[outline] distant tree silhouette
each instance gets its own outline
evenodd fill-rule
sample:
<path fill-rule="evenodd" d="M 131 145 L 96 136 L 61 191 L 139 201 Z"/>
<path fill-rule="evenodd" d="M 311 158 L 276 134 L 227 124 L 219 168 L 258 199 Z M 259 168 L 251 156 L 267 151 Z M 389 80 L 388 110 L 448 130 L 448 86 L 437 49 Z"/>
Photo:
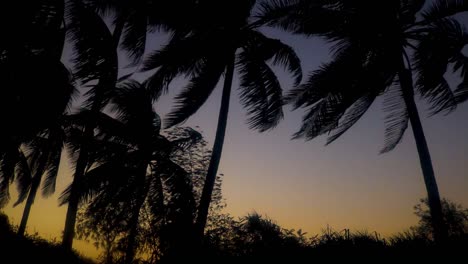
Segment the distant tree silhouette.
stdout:
<path fill-rule="evenodd" d="M 192 12 L 198 15 L 193 20 L 190 28 L 184 33 L 175 34 L 164 48 L 149 55 L 143 66 L 143 71 L 158 69 L 146 82 L 146 86 L 152 91 L 153 98 L 157 99 L 161 94 L 167 90 L 171 81 L 178 76 L 190 76 L 190 82 L 176 98 L 176 107 L 168 116 L 165 126 L 170 127 L 184 122 L 203 105 L 224 74 L 224 83 L 216 135 L 209 167 L 197 215 L 197 233 L 200 238 L 205 228 L 212 191 L 214 185 L 221 156 L 227 123 L 232 82 L 234 77 L 234 68 L 238 68 L 241 82 L 240 87 L 241 101 L 248 110 L 250 127 L 261 131 L 265 131 L 275 127 L 283 116 L 282 107 L 283 103 L 281 86 L 275 74 L 267 62 L 284 66 L 294 75 L 296 85 L 300 82 L 302 74 L 299 59 L 291 48 L 278 40 L 268 38 L 256 29 L 258 25 L 251 23 L 251 12 L 256 1 L 245 0 L 241 1 L 197 1 L 201 4 Z"/>
<path fill-rule="evenodd" d="M 308 109 L 301 128 L 295 135 L 296 138 L 303 137 L 310 139 L 329 132 L 328 145 L 343 134 L 361 118 L 378 96 L 385 94 L 386 98 L 384 110 L 388 111 L 385 146 L 381 153 L 391 151 L 400 142 L 410 121 L 413 130 L 427 192 L 434 230 L 434 238 L 439 241 L 447 238 L 447 230 L 444 226 L 440 197 L 429 151 L 414 98 L 415 90 L 431 104 L 432 114 L 454 110 L 458 100 L 450 88 L 444 76 L 451 63 L 454 72 L 459 71 L 463 79 L 459 89 L 464 89 L 467 83 L 468 59 L 462 53 L 462 49 L 468 42 L 468 35 L 465 29 L 452 15 L 468 10 L 468 1 L 435 0 L 427 9 L 422 9 L 426 1 L 374 1 L 370 0 L 356 1 L 307 1 L 297 0 L 291 1 L 280 0 L 262 2 L 261 20 L 272 26 L 277 26 L 295 33 L 321 36 L 333 44 L 333 60 L 312 73 L 307 81 L 289 94 L 289 101 L 296 108 L 304 107 Z M 417 81 L 413 85 L 413 77 Z"/>

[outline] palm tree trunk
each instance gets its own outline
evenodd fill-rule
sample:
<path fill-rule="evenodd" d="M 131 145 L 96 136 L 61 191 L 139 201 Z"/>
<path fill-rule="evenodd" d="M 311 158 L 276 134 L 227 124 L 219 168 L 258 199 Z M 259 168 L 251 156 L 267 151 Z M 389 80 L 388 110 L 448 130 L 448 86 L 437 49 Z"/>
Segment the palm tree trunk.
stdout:
<path fill-rule="evenodd" d="M 81 143 L 80 151 L 70 192 L 70 196 L 68 204 L 67 213 L 65 222 L 64 233 L 62 241 L 62 246 L 66 249 L 71 250 L 73 242 L 77 211 L 78 211 L 79 195 L 77 185 L 80 179 L 84 176 L 85 170 L 88 164 L 88 149 L 87 145 L 92 138 L 95 125 L 94 120 L 90 120 L 88 124 L 86 125 L 84 133 L 84 142 Z M 126 19 L 126 15 L 122 15 L 117 22 L 113 32 L 114 44 L 114 48 L 117 49 Z M 97 96 L 91 110 L 92 113 L 97 113 L 100 109 L 102 98 L 102 94 L 101 96 Z M 118 76 L 118 69 L 115 69 L 116 73 L 115 76 Z"/>
<path fill-rule="evenodd" d="M 88 162 L 88 147 L 87 145 L 89 141 L 88 139 L 92 138 L 93 134 L 94 126 L 86 126 L 84 133 L 84 142 L 81 143 L 80 151 L 76 167 L 75 172 L 71 186 L 66 217 L 63 237 L 62 241 L 62 245 L 65 249 L 70 250 L 72 249 L 73 240 L 74 236 L 74 230 L 76 221 L 76 217 L 78 209 L 79 197 L 79 188 L 78 184 L 85 172 Z"/>
<path fill-rule="evenodd" d="M 132 215 L 132 217 L 130 221 L 130 232 L 129 232 L 127 245 L 125 259 L 125 263 L 128 264 L 134 263 L 133 262 L 135 256 L 136 238 L 138 231 L 139 216 L 141 208 L 143 205 L 145 198 L 143 194 L 140 194 L 137 202 L 136 207 Z"/>
<path fill-rule="evenodd" d="M 233 53 L 231 60 L 227 66 L 225 76 L 221 104 L 218 121 L 215 140 L 213 145 L 212 154 L 206 177 L 198 209 L 196 225 L 195 226 L 195 233 L 196 239 L 201 243 L 203 236 L 206 223 L 213 190 L 219 165 L 223 147 L 227 123 L 232 83 L 234 71 L 235 53 Z"/>
<path fill-rule="evenodd" d="M 447 238 L 448 234 L 446 226 L 443 219 L 443 215 L 440 197 L 429 150 L 421 123 L 416 104 L 415 105 L 413 88 L 412 75 L 411 71 L 403 67 L 402 68 L 399 73 L 400 83 L 402 88 L 404 100 L 406 105 L 416 144 L 422 170 L 428 198 L 428 203 L 432 221 L 434 241 L 438 243 L 442 242 Z"/>
<path fill-rule="evenodd" d="M 141 175 L 137 178 L 137 182 L 138 190 L 136 203 L 130 221 L 130 230 L 128 235 L 128 239 L 125 257 L 125 263 L 129 264 L 133 263 L 134 257 L 135 257 L 136 237 L 138 233 L 138 227 L 140 211 L 145 201 L 149 188 L 147 185 L 146 178 L 147 168 L 147 164 L 149 164 L 149 160 L 147 161 L 142 161 L 143 166 L 140 167 L 141 171 Z"/>
<path fill-rule="evenodd" d="M 22 236 L 24 235 L 28 220 L 30 212 L 32 205 L 33 204 L 43 175 L 46 162 L 41 156 L 41 158 L 40 165 L 39 165 L 33 178 L 33 179 L 26 203 L 24 209 L 20 225 L 18 231 L 18 235 Z"/>

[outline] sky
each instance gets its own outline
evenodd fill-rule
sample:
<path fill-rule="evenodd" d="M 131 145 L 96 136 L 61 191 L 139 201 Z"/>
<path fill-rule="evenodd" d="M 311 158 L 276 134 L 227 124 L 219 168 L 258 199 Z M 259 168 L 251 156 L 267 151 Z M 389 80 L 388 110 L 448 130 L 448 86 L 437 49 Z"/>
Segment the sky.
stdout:
<path fill-rule="evenodd" d="M 401 144 L 389 154 L 379 154 L 384 142 L 384 116 L 382 99 L 377 100 L 359 122 L 340 138 L 330 145 L 325 147 L 325 136 L 311 141 L 291 140 L 292 134 L 299 129 L 303 112 L 286 107 L 284 120 L 272 131 L 261 133 L 249 129 L 246 123 L 246 112 L 239 103 L 237 78 L 235 74 L 226 137 L 219 172 L 223 174 L 223 194 L 227 204 L 226 211 L 237 218 L 255 211 L 274 220 L 283 227 L 300 229 L 311 234 L 317 234 L 328 225 L 337 230 L 343 229 L 377 231 L 384 237 L 402 231 L 418 223 L 412 209 L 426 194 L 418 157 L 411 129 L 407 130 Z M 460 106 L 452 114 L 427 117 L 427 105 L 417 100 L 431 154 L 441 196 L 468 207 L 468 125 L 466 121 L 468 114 L 468 103 Z M 38 199 L 32 209 L 27 232 L 37 232 L 47 239 L 60 238 L 64 223 L 66 207 L 58 207 L 57 196 L 71 180 L 71 169 L 67 166 L 61 166 L 57 186 L 58 194 L 48 199 Z M 293 36 L 276 30 L 266 29 L 265 33 L 293 46 L 301 59 L 305 76 L 330 58 L 327 45 L 321 40 Z M 213 143 L 221 96 L 221 87 L 217 87 L 206 103 L 184 126 L 198 126 L 208 141 Z M 156 110 L 163 117 L 172 107 L 173 97 L 183 85 L 184 80 L 178 80 L 171 87 L 172 91 L 155 103 Z M 94 257 L 98 254 L 93 246 L 82 241 L 74 241 L 74 247 L 86 255 Z M 20 221 L 23 205 L 13 208 L 11 203 L 4 210 L 17 225 Z M 286 92 L 291 87 L 292 79 L 280 69 L 276 70 Z M 154 37 L 149 40 L 149 47 L 156 49 L 162 44 L 161 39 Z M 468 56 L 468 48 L 464 48 Z M 457 80 L 450 78 L 452 83 Z"/>

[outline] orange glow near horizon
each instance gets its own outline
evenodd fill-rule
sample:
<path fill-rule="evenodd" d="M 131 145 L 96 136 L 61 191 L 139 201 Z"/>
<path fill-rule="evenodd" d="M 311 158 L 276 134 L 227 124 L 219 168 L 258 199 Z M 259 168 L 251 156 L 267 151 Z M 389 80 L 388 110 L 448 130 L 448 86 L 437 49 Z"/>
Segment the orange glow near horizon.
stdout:
<path fill-rule="evenodd" d="M 376 231 L 385 237 L 404 230 L 418 222 L 411 209 L 426 193 L 413 140 L 409 130 L 401 145 L 394 151 L 385 155 L 377 155 L 379 144 L 371 137 L 382 138 L 379 129 L 369 129 L 366 123 L 376 116 L 366 118 L 340 140 L 334 144 L 324 147 L 321 140 L 305 143 L 299 140 L 293 141 L 283 137 L 283 129 L 288 129 L 286 125 L 279 126 L 278 130 L 267 134 L 260 134 L 251 132 L 242 124 L 236 127 L 232 124 L 228 131 L 220 171 L 225 175 L 223 179 L 223 194 L 228 206 L 226 211 L 236 217 L 241 217 L 254 211 L 271 218 L 284 228 L 301 229 L 311 235 L 319 233 L 328 225 L 337 230 L 348 228 L 355 231 Z M 467 160 L 464 154 L 468 144 L 464 137 L 468 134 L 468 126 L 457 126 L 459 120 L 468 113 L 468 104 L 448 117 L 443 117 L 446 126 L 442 127 L 438 126 L 442 118 L 434 118 L 424 120 L 434 162 L 441 195 L 468 207 L 468 178 L 464 169 Z M 29 233 L 37 232 L 46 239 L 60 239 L 65 219 L 66 206 L 58 207 L 57 197 L 71 179 L 71 170 L 63 166 L 59 173 L 56 194 L 48 199 L 38 198 L 32 208 L 28 229 Z M 86 256 L 96 258 L 99 253 L 92 244 L 76 240 L 73 247 Z M 12 208 L 11 202 L 4 210 L 14 224 L 18 224 L 23 210 L 23 205 Z M 203 132 L 209 139 L 211 133 Z M 16 197 L 13 191 L 12 200 Z M 237 119 L 234 112 L 233 119 Z"/>

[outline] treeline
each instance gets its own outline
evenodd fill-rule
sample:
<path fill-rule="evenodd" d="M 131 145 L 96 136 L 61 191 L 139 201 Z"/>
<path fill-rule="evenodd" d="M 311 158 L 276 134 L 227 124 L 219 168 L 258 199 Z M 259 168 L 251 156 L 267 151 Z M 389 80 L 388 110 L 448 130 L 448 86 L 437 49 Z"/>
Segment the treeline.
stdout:
<path fill-rule="evenodd" d="M 420 203 L 415 206 L 415 213 L 419 219 L 418 224 L 403 232 L 387 237 L 382 237 L 379 233 L 366 231 L 335 230 L 329 227 L 323 229 L 321 234 L 313 235 L 305 233 L 301 230 L 285 229 L 280 226 L 273 220 L 257 213 L 253 213 L 239 219 L 235 219 L 228 214 L 224 214 L 219 211 L 221 207 L 217 209 L 210 221 L 205 234 L 204 249 L 196 256 L 180 256 L 179 261 L 201 261 L 205 263 L 239 263 L 255 263 L 261 261 L 287 261 L 291 263 L 299 263 L 305 261 L 338 261 L 381 262 L 396 261 L 409 258 L 421 261 L 432 261 L 437 260 L 445 262 L 461 260 L 465 258 L 465 250 L 468 243 L 468 209 L 450 201 L 443 199 L 444 218 L 449 228 L 449 242 L 443 247 L 437 246 L 433 240 L 430 215 L 426 200 L 422 199 Z M 46 260 L 50 263 L 63 263 L 64 259 L 69 263 L 88 263 L 88 260 L 78 258 L 57 245 L 46 242 L 33 235 L 26 238 L 19 237 L 7 225 L 4 216 L 1 227 L 1 241 L 10 241 L 9 247 L 13 250 L 6 256 L 18 263 L 25 259 Z M 118 232 L 106 229 L 97 229 L 91 225 L 79 227 L 81 234 L 89 235 L 89 232 L 95 232 L 92 238 L 97 239 L 96 245 L 102 252 L 98 260 L 99 263 L 122 263 L 125 259 L 125 247 L 118 247 L 119 239 L 108 239 Z M 149 238 L 139 240 L 137 247 L 140 253 L 134 258 L 134 263 L 159 263 L 161 255 L 157 254 L 161 249 L 161 244 L 153 241 L 162 235 L 158 232 L 146 234 Z M 26 249 L 30 253 L 26 256 L 19 256 L 14 253 L 16 248 Z M 25 246 L 20 243 L 30 243 Z"/>

